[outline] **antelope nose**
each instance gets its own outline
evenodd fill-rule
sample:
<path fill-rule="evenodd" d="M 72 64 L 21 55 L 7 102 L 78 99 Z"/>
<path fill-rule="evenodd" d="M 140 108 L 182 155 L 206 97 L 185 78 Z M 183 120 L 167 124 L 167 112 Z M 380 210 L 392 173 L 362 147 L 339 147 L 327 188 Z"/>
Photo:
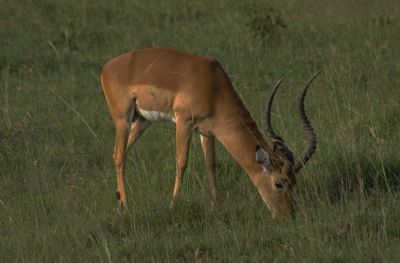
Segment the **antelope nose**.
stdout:
<path fill-rule="evenodd" d="M 275 183 L 275 187 L 278 189 L 282 189 L 284 186 L 282 182 L 280 181 L 276 181 Z"/>

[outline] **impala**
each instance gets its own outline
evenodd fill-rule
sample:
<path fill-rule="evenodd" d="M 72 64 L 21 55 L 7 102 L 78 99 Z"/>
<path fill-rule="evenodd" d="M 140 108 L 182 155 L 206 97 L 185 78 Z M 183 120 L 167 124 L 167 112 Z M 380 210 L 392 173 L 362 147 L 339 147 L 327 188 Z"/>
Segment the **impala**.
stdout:
<path fill-rule="evenodd" d="M 152 122 L 168 120 L 176 123 L 176 175 L 170 207 L 175 208 L 187 164 L 191 136 L 195 130 L 199 132 L 206 165 L 213 204 L 218 200 L 215 173 L 215 161 L 214 142 L 217 138 L 227 150 L 246 172 L 263 200 L 274 215 L 288 216 L 292 209 L 289 194 L 296 181 L 295 176 L 315 152 L 316 146 L 316 135 L 306 115 L 304 108 L 304 100 L 308 87 L 318 74 L 317 72 L 306 84 L 300 95 L 299 104 L 300 116 L 308 136 L 308 147 L 299 159 L 295 160 L 292 152 L 274 131 L 271 124 L 270 114 L 274 96 L 282 81 L 277 83 L 267 103 L 264 117 L 267 132 L 273 143 L 272 147 L 268 145 L 242 101 L 235 91 L 227 74 L 216 60 L 181 52 L 173 49 L 159 48 L 150 48 L 127 53 L 112 59 L 103 66 L 101 74 L 101 83 L 107 104 L 115 126 L 116 136 L 113 157 L 116 168 L 118 189 L 117 194 L 121 206 L 126 206 L 127 202 L 124 184 L 126 153 Z"/>

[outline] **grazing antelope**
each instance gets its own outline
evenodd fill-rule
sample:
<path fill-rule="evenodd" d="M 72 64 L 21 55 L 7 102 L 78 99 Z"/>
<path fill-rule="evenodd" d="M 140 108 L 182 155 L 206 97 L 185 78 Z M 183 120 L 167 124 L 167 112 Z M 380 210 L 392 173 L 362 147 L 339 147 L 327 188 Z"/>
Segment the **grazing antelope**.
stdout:
<path fill-rule="evenodd" d="M 175 208 L 180 191 L 182 179 L 186 169 L 190 142 L 193 131 L 199 131 L 202 148 L 204 153 L 212 199 L 214 203 L 218 199 L 215 175 L 215 163 L 214 142 L 216 137 L 246 172 L 262 198 L 274 215 L 288 216 L 292 209 L 289 193 L 295 183 L 295 176 L 315 152 L 316 146 L 316 135 L 305 113 L 304 106 L 304 99 L 308 88 L 318 73 L 311 78 L 302 91 L 299 102 L 300 115 L 308 136 L 308 147 L 300 159 L 295 160 L 292 152 L 274 131 L 271 125 L 270 113 L 274 96 L 282 80 L 277 83 L 267 103 L 264 117 L 267 132 L 273 143 L 273 147 L 269 146 L 258 129 L 255 122 L 234 89 L 230 80 L 223 68 L 216 60 L 185 53 L 173 49 L 159 48 L 150 48 L 127 53 L 112 59 L 103 66 L 101 74 L 101 83 L 111 116 L 115 125 L 116 135 L 113 158 L 116 166 L 118 191 L 117 195 L 121 206 L 126 206 L 127 201 L 124 184 L 126 153 L 152 122 L 168 120 L 176 123 L 176 160 L 177 166 L 175 182 L 170 207 Z"/>

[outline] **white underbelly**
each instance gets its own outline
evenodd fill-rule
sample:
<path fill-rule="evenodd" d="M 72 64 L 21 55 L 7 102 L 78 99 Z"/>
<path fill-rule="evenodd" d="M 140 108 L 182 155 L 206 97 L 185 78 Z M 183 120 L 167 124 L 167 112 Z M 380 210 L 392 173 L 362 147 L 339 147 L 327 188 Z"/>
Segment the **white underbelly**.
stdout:
<path fill-rule="evenodd" d="M 164 121 L 169 121 L 176 122 L 175 118 L 170 114 L 169 113 L 154 111 L 149 111 L 141 109 L 138 106 L 137 109 L 141 116 L 145 119 L 151 122 Z"/>

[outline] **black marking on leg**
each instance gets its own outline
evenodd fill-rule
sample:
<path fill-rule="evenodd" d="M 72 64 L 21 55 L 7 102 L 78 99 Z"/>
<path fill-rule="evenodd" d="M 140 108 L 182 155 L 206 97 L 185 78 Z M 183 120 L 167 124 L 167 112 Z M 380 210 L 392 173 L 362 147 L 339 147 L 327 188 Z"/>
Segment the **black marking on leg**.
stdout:
<path fill-rule="evenodd" d="M 118 190 L 116 193 L 117 200 L 120 200 L 121 198 L 120 192 Z"/>

